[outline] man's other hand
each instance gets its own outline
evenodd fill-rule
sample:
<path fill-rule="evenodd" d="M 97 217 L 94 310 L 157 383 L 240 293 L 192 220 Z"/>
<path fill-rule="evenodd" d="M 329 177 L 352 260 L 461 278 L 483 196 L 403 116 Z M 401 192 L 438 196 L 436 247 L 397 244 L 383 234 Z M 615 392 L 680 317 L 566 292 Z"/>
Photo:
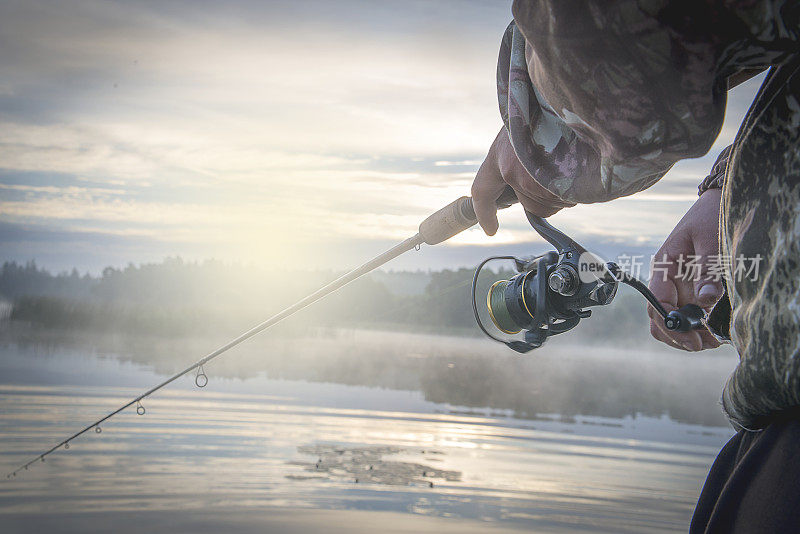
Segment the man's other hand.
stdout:
<path fill-rule="evenodd" d="M 719 219 L 721 196 L 721 189 L 709 189 L 702 194 L 673 230 L 654 257 L 659 267 L 651 272 L 649 288 L 668 312 L 689 304 L 696 304 L 708 311 L 723 295 L 723 283 L 718 274 L 709 272 L 710 257 L 719 254 Z M 721 344 L 706 329 L 680 333 L 666 330 L 663 318 L 649 305 L 650 333 L 657 339 L 673 347 L 689 351 L 696 351 L 717 347 Z M 690 258 L 697 267 L 690 267 L 686 264 Z"/>
<path fill-rule="evenodd" d="M 492 236 L 498 231 L 497 208 L 495 202 L 508 184 L 513 188 L 522 206 L 528 211 L 541 217 L 547 217 L 566 207 L 574 206 L 575 204 L 564 201 L 537 183 L 518 160 L 505 128 L 502 128 L 490 148 L 486 158 L 478 171 L 472 186 L 472 195 L 474 208 L 479 224 L 487 235 Z"/>

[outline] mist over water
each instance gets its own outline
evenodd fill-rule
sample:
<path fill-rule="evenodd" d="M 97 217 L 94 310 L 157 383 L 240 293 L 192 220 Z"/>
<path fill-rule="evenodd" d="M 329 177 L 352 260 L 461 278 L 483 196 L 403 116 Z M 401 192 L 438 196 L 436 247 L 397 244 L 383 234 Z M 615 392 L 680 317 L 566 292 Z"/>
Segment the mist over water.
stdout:
<path fill-rule="evenodd" d="M 197 2 L 28 2 L 0 2 L 0 119 L 3 125 L 0 216 L 0 477 L 327 282 L 414 233 L 427 214 L 466 193 L 499 126 L 494 80 L 498 45 L 511 16 L 511 1 L 363 2 Z M 203 368 L 210 382 L 199 390 L 191 373 L 145 400 L 146 414 L 127 410 L 12 479 L 0 478 L 0 534 L 23 532 L 364 532 L 684 532 L 704 477 L 716 453 L 732 433 L 718 405 L 719 393 L 737 358 L 730 349 L 697 355 L 665 350 L 649 339 L 644 301 L 622 289 L 615 303 L 533 353 L 521 356 L 482 338 L 473 320 L 469 291 L 473 265 L 489 254 L 540 254 L 549 249 L 533 232 L 521 209 L 509 209 L 492 239 L 475 227 L 442 245 L 397 257 L 388 267 L 443 271 L 373 272 Z M 666 178 L 639 196 L 563 210 L 551 220 L 583 244 L 606 255 L 649 255 L 695 198 L 696 186 L 734 135 L 765 74 L 730 91 L 723 130 L 708 155 L 676 164 Z M 477 281 L 484 297 L 492 277 L 509 278 L 508 266 Z"/>
<path fill-rule="evenodd" d="M 324 530 L 332 521 L 343 531 L 374 531 L 378 525 L 394 525 L 397 531 L 483 531 L 490 526 L 505 531 L 568 532 L 684 532 L 707 470 L 719 448 L 732 433 L 718 407 L 719 391 L 737 359 L 732 352 L 703 355 L 579 345 L 555 338 L 542 348 L 523 357 L 480 338 L 321 328 L 259 336 L 205 367 L 210 384 L 199 390 L 190 375 L 145 401 L 147 413 L 140 417 L 131 409 L 103 425 L 101 434 L 90 433 L 0 487 L 0 514 L 11 532 L 57 526 L 64 531 L 125 530 L 127 518 L 158 531 L 164 513 L 189 531 Z M 3 328 L 0 361 L 0 461 L 6 472 L 221 344 L 221 334 L 175 338 L 46 332 L 28 326 Z"/>

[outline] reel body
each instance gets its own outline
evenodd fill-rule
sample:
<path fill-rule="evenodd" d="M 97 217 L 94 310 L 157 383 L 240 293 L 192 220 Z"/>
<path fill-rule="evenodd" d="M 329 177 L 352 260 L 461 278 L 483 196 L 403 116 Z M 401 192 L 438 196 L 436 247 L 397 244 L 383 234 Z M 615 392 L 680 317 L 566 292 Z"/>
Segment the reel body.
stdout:
<path fill-rule="evenodd" d="M 505 344 L 517 352 L 524 353 L 539 347 L 551 336 L 566 332 L 577 326 L 580 320 L 591 316 L 591 307 L 608 305 L 613 301 L 620 283 L 628 285 L 639 291 L 661 315 L 668 330 L 685 331 L 703 327 L 704 310 L 692 304 L 668 313 L 643 283 L 623 271 L 613 262 L 603 263 L 570 238 L 543 219 L 526 211 L 530 225 L 557 249 L 538 257 L 522 258 L 511 256 L 493 256 L 486 259 L 477 267 L 472 284 L 472 307 L 478 326 L 488 337 Z M 492 334 L 481 321 L 476 300 L 476 289 L 479 274 L 488 263 L 500 260 L 512 260 L 517 274 L 507 280 L 499 280 L 490 287 L 486 297 L 486 303 L 491 321 L 499 331 L 509 335 L 523 333 L 522 340 L 506 340 Z"/>

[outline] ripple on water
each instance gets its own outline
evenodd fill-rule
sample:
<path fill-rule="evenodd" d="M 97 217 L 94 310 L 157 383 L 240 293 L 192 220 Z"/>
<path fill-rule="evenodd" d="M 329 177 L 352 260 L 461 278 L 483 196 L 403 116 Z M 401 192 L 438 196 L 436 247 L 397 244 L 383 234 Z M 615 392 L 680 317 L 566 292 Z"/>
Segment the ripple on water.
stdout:
<path fill-rule="evenodd" d="M 426 455 L 445 454 L 441 451 L 387 446 L 345 447 L 325 444 L 298 446 L 298 452 L 316 459 L 311 461 L 294 461 L 289 463 L 300 467 L 315 475 L 302 475 L 288 474 L 287 478 L 298 480 L 311 479 L 350 480 L 355 483 L 369 483 L 389 485 L 432 486 L 440 482 L 459 482 L 463 474 L 459 471 L 440 469 L 430 465 L 415 462 L 395 460 L 386 460 L 387 456 L 416 454 L 425 459 Z"/>

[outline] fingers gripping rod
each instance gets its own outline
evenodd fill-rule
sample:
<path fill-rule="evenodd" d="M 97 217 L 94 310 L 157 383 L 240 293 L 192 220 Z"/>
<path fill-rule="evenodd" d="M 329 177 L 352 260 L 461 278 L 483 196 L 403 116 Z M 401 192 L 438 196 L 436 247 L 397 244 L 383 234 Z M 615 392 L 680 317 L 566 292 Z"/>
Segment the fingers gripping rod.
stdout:
<path fill-rule="evenodd" d="M 402 254 L 423 244 L 433 245 L 441 243 L 477 224 L 471 197 L 461 197 L 428 217 L 420 225 L 418 233 L 331 282 L 220 347 L 181 371 L 171 376 L 125 404 L 70 436 L 6 475 L 8 479 L 14 477 L 19 473 L 38 461 L 44 461 L 45 457 L 62 447 L 69 448 L 69 442 L 93 429 L 99 434 L 101 424 L 129 407 L 136 405 L 137 413 L 142 416 L 145 412 L 141 401 L 181 377 L 198 368 L 197 385 L 201 387 L 208 382 L 202 366 L 243 342 L 287 318 Z M 517 201 L 513 191 L 508 187 L 497 201 L 498 208 L 506 208 Z"/>

